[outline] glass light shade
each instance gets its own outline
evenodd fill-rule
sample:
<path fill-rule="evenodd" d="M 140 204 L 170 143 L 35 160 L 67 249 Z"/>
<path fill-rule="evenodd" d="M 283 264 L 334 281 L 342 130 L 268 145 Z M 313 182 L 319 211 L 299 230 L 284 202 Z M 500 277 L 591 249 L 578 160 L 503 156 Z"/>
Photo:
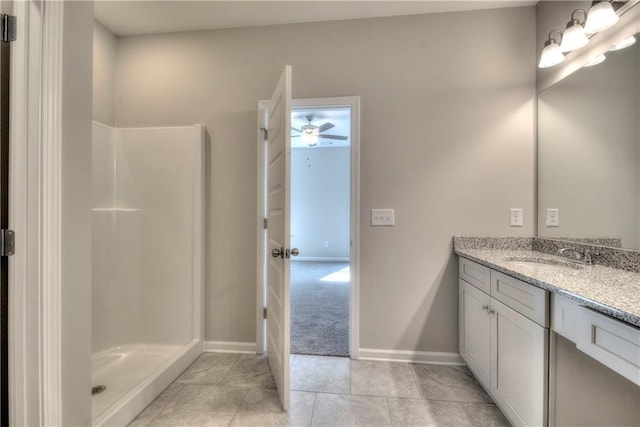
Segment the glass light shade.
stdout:
<path fill-rule="evenodd" d="M 612 51 L 620 50 L 635 44 L 636 40 L 635 36 L 632 35 L 619 42 L 612 46 L 609 50 Z"/>
<path fill-rule="evenodd" d="M 317 129 L 309 130 L 305 129 L 301 135 L 301 139 L 302 143 L 310 146 L 314 146 L 317 145 L 318 139 L 318 131 Z"/>
<path fill-rule="evenodd" d="M 607 1 L 601 1 L 592 6 L 588 13 L 587 19 L 585 25 L 584 30 L 586 34 L 594 34 L 604 30 L 614 25 L 619 19 L 611 4 Z"/>
<path fill-rule="evenodd" d="M 542 52 L 539 64 L 538 65 L 539 68 L 546 68 L 554 66 L 564 61 L 565 57 L 561 50 L 560 46 L 553 40 L 548 40 L 545 44 L 545 46 Z"/>
<path fill-rule="evenodd" d="M 588 67 L 596 65 L 601 63 L 605 61 L 606 60 L 606 56 L 603 54 L 597 56 L 590 61 L 585 64 L 584 63 L 584 67 Z"/>
<path fill-rule="evenodd" d="M 571 25 L 567 27 L 562 36 L 560 47 L 563 52 L 569 52 L 583 47 L 588 44 L 589 40 L 585 34 L 583 26 L 576 21 L 574 21 Z"/>

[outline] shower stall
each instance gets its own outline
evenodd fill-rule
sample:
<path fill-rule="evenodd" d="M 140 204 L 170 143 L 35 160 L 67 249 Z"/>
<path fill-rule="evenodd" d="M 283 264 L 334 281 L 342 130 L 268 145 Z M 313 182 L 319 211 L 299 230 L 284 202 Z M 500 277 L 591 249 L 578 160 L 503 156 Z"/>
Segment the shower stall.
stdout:
<path fill-rule="evenodd" d="M 93 129 L 92 324 L 92 413 L 94 425 L 125 425 L 160 393 L 183 370 L 202 352 L 203 255 L 204 157 L 204 130 L 202 126 L 155 128 L 115 128 L 94 122 Z"/>

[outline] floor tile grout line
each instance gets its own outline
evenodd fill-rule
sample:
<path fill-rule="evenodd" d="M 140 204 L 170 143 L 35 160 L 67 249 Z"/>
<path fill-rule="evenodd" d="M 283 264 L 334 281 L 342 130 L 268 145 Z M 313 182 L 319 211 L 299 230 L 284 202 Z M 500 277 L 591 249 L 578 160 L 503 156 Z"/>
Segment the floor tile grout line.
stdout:
<path fill-rule="evenodd" d="M 156 419 L 169 404 L 174 401 L 184 388 L 183 384 L 177 383 L 179 384 L 176 384 L 180 386 L 180 390 L 171 398 L 167 400 L 164 405 L 162 405 L 155 415 L 151 416 L 150 420 L 145 424 L 147 426 L 152 425 L 151 424 L 155 418 Z M 162 393 L 152 401 L 145 409 L 158 399 Z M 167 390 L 169 387 L 175 383 L 175 379 L 169 386 L 167 386 L 163 392 Z M 135 417 L 137 418 L 140 414 L 139 414 Z M 135 419 L 130 422 L 132 422 L 136 419 L 134 418 Z"/>
<path fill-rule="evenodd" d="M 349 396 L 370 397 L 375 398 L 394 399 L 398 400 L 421 401 L 443 402 L 454 403 L 467 404 L 465 403 L 474 404 L 478 404 L 495 405 L 494 402 L 464 400 L 438 399 L 429 399 L 421 397 L 420 398 L 397 396 L 382 395 L 366 394 L 359 394 L 343 393 L 327 391 L 312 390 L 290 389 L 292 391 L 307 393 L 324 394 L 330 395 Z"/>
<path fill-rule="evenodd" d="M 252 388 L 247 388 L 244 396 L 242 400 L 236 409 L 233 416 L 227 425 L 230 426 L 233 422 L 233 421 L 236 417 L 242 405 L 246 400 L 248 396 L 251 389 Z"/>
<path fill-rule="evenodd" d="M 225 381 L 233 369 L 239 361 L 240 360 L 242 356 L 241 354 L 237 354 L 236 360 L 234 362 L 224 375 L 222 377 L 218 383 L 214 385 L 223 385 Z"/>
<path fill-rule="evenodd" d="M 349 357 L 349 395 L 352 395 L 352 370 L 353 364 L 351 359 Z"/>
<path fill-rule="evenodd" d="M 393 426 L 392 416 L 391 413 L 391 409 L 389 403 L 389 398 L 387 397 L 385 397 L 385 403 L 387 406 L 387 411 L 389 419 L 389 425 L 392 426 Z"/>
<path fill-rule="evenodd" d="M 309 424 L 309 427 L 311 427 L 313 424 L 313 417 L 315 413 L 316 409 L 318 393 L 314 393 L 314 402 L 312 408 L 312 412 Z"/>
<path fill-rule="evenodd" d="M 411 372 L 414 383 L 422 400 L 427 400 L 424 395 L 421 388 L 417 378 L 417 374 L 414 369 L 414 365 L 413 364 L 409 364 L 409 368 Z"/>

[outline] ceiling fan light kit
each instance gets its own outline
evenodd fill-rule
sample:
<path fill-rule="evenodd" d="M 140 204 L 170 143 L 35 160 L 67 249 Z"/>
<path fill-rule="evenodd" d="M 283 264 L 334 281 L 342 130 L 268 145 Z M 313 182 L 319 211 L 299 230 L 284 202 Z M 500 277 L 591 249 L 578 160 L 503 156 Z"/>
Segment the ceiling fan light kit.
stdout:
<path fill-rule="evenodd" d="M 336 126 L 329 122 L 327 122 L 319 126 L 312 124 L 313 115 L 307 115 L 306 118 L 309 123 L 300 127 L 300 129 L 293 127 L 291 129 L 301 134 L 297 135 L 292 135 L 292 138 L 299 137 L 301 138 L 302 143 L 312 147 L 317 145 L 320 138 L 346 141 L 349 136 L 324 134 L 323 132 Z"/>

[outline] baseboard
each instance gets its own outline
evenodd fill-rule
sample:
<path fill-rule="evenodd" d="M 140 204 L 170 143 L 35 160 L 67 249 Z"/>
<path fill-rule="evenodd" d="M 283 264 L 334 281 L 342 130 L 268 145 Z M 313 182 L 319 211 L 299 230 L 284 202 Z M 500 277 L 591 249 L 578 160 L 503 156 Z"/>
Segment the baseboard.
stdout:
<path fill-rule="evenodd" d="M 459 353 L 433 352 L 410 351 L 400 350 L 389 350 L 379 349 L 359 348 L 359 360 L 365 360 L 404 362 L 428 364 L 449 365 L 461 366 L 465 364 Z"/>
<path fill-rule="evenodd" d="M 238 353 L 241 354 L 256 354 L 257 350 L 256 343 L 250 342 L 238 342 L 216 341 L 204 341 L 204 352 Z"/>
<path fill-rule="evenodd" d="M 303 257 L 299 256 L 294 259 L 291 260 L 294 261 L 303 261 L 324 262 L 349 262 L 351 258 L 347 257 Z"/>

